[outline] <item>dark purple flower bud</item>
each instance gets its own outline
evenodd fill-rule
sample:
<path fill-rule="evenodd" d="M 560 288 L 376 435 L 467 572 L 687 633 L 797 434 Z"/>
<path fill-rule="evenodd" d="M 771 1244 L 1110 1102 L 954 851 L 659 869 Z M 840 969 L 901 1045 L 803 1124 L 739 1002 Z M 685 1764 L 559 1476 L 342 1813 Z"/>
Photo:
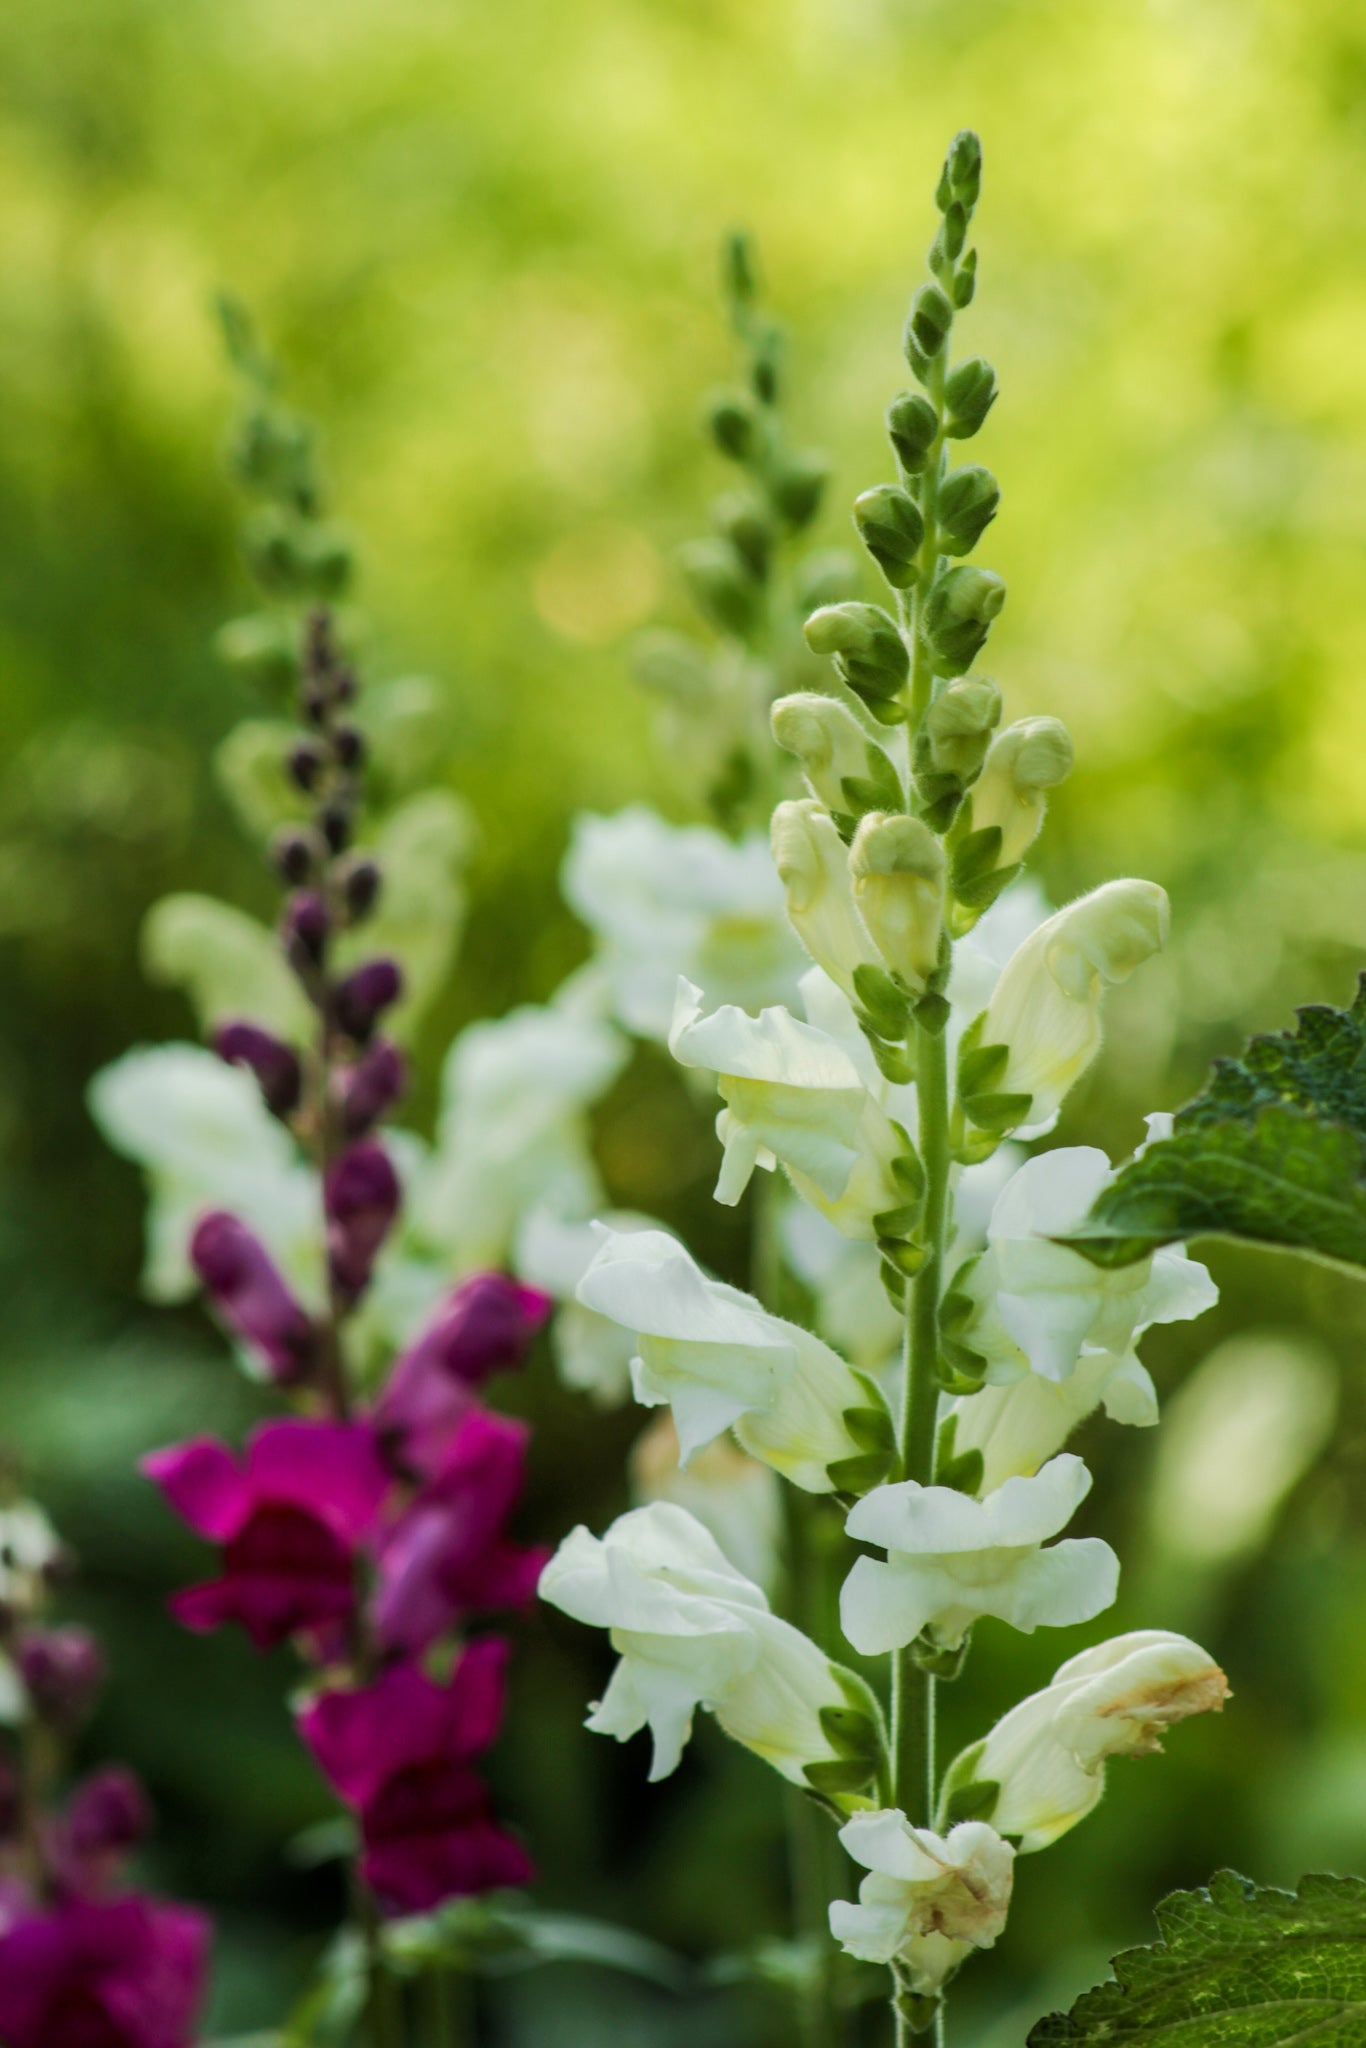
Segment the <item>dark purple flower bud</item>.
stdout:
<path fill-rule="evenodd" d="M 49 1854 L 64 1892 L 94 1898 L 108 1891 L 121 1866 L 150 1831 L 153 1812 L 138 1777 L 122 1766 L 109 1766 L 94 1773 L 77 1786 L 49 1833 Z"/>
<path fill-rule="evenodd" d="M 297 1383 L 307 1377 L 315 1358 L 315 1332 L 312 1324 L 259 1240 L 236 1218 L 222 1211 L 206 1214 L 195 1227 L 190 1244 L 190 1260 L 225 1324 L 264 1358 L 271 1377 L 282 1384 Z"/>
<path fill-rule="evenodd" d="M 406 1063 L 397 1047 L 386 1039 L 376 1039 L 355 1066 L 339 1076 L 339 1104 L 342 1127 L 349 1138 L 363 1137 L 402 1095 L 407 1081 Z"/>
<path fill-rule="evenodd" d="M 345 850 L 350 841 L 353 824 L 352 806 L 345 798 L 338 796 L 330 799 L 323 807 L 319 815 L 319 825 L 324 839 L 333 855 Z"/>
<path fill-rule="evenodd" d="M 409 1350 L 399 1359 L 373 1410 L 373 1423 L 399 1463 L 408 1470 L 429 1475 L 437 1470 L 453 1437 L 473 1405 L 473 1391 L 493 1372 L 519 1366 L 533 1337 L 554 1308 L 552 1298 L 501 1273 L 486 1272 L 467 1279 L 446 1302 Z"/>
<path fill-rule="evenodd" d="M 298 890 L 289 898 L 285 908 L 282 930 L 287 955 L 297 971 L 305 973 L 319 965 L 324 957 L 331 921 L 325 898 L 318 890 Z"/>
<path fill-rule="evenodd" d="M 327 692 L 317 684 L 311 684 L 303 690 L 300 701 L 303 714 L 308 721 L 316 726 L 321 726 L 326 719 L 329 701 Z"/>
<path fill-rule="evenodd" d="M 20 1637 L 16 1649 L 16 1664 L 32 1704 L 39 1717 L 64 1731 L 76 1728 L 88 1713 L 104 1680 L 105 1662 L 101 1646 L 90 1631 L 74 1624 L 56 1627 L 27 1629 Z"/>
<path fill-rule="evenodd" d="M 325 671 L 336 659 L 336 650 L 331 613 L 323 606 L 316 606 L 309 612 L 305 625 L 303 658 L 305 666 L 312 672 Z"/>
<path fill-rule="evenodd" d="M 359 767 L 365 758 L 365 745 L 363 736 L 357 727 L 344 723 L 334 728 L 333 741 L 336 759 L 343 769 L 350 771 Z"/>
<path fill-rule="evenodd" d="M 354 670 L 347 666 L 342 666 L 336 671 L 333 689 L 334 702 L 341 706 L 353 704 L 359 693 L 359 684 Z"/>
<path fill-rule="evenodd" d="M 403 987 L 401 971 L 393 960 L 382 957 L 364 963 L 343 979 L 333 991 L 332 1008 L 335 1022 L 343 1032 L 357 1043 L 364 1044 L 370 1039 L 380 1015 L 398 999 Z"/>
<path fill-rule="evenodd" d="M 354 856 L 347 866 L 341 883 L 347 907 L 353 919 L 357 921 L 369 915 L 374 908 L 379 895 L 382 881 L 380 869 L 374 860 L 363 856 Z"/>
<path fill-rule="evenodd" d="M 291 778 L 299 789 L 306 793 L 312 792 L 317 786 L 325 765 L 325 755 L 322 749 L 316 742 L 305 739 L 298 742 L 292 746 L 287 757 L 287 769 Z"/>
<path fill-rule="evenodd" d="M 363 1140 L 351 1146 L 326 1172 L 324 1191 L 330 1267 L 337 1285 L 353 1298 L 367 1285 L 374 1261 L 395 1219 L 401 1200 L 401 1188 L 396 1171 L 384 1147 L 376 1140 Z"/>
<path fill-rule="evenodd" d="M 261 1027 L 241 1019 L 220 1025 L 214 1035 L 214 1048 L 224 1061 L 245 1066 L 254 1073 L 267 1106 L 276 1117 L 287 1118 L 298 1106 L 301 1094 L 302 1076 L 299 1059 L 292 1049 Z"/>
<path fill-rule="evenodd" d="M 308 834 L 297 827 L 289 827 L 282 830 L 275 838 L 272 848 L 272 859 L 277 873 L 290 887 L 297 887 L 307 882 L 313 873 L 315 857 L 315 846 Z"/>
<path fill-rule="evenodd" d="M 192 1909 L 133 1894 L 112 1899 L 69 1899 L 49 1909 L 32 1906 L 5 1914 L 0 1934 L 0 2037 L 8 2048 L 153 2048 L 188 2048 L 197 2038 L 197 2018 L 205 1994 L 211 1930 L 207 1917 Z"/>

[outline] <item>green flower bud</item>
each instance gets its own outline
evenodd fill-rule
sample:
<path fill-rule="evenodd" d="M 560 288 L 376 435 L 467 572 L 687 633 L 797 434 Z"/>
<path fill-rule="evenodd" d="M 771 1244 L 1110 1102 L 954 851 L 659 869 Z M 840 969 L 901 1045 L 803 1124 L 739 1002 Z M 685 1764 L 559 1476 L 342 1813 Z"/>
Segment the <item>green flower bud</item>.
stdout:
<path fill-rule="evenodd" d="M 854 518 L 865 547 L 878 565 L 889 584 L 898 589 L 908 587 L 915 579 L 917 553 L 924 538 L 924 521 L 918 506 L 906 492 L 894 485 L 881 485 L 862 493 L 855 502 Z"/>
<path fill-rule="evenodd" d="M 952 438 L 969 438 L 979 431 L 997 395 L 997 383 L 994 369 L 984 358 L 973 357 L 958 365 L 947 378 L 945 389 L 947 416 L 945 432 Z"/>
<path fill-rule="evenodd" d="M 925 630 L 939 672 L 953 677 L 965 673 L 985 642 L 992 623 L 1004 604 L 1006 592 L 1003 580 L 991 571 L 960 564 L 941 575 L 932 587 L 926 607 Z"/>
<path fill-rule="evenodd" d="M 286 596 L 334 597 L 343 592 L 350 578 L 353 557 L 347 544 L 336 531 L 297 517 L 273 505 L 252 516 L 244 536 L 244 549 L 252 574 L 264 589 Z"/>
<path fill-rule="evenodd" d="M 960 201 L 954 199 L 946 210 L 940 235 L 945 256 L 951 261 L 955 261 L 961 255 L 966 243 L 968 218 L 966 210 Z"/>
<path fill-rule="evenodd" d="M 712 400 L 708 408 L 708 426 L 719 450 L 731 459 L 743 463 L 751 459 L 756 449 L 758 438 L 757 421 L 752 400 L 745 393 L 722 393 Z"/>
<path fill-rule="evenodd" d="M 312 489 L 312 432 L 305 422 L 276 406 L 252 410 L 237 426 L 228 457 L 239 480 L 250 490 L 301 506 L 309 501 Z"/>
<path fill-rule="evenodd" d="M 873 812 L 862 819 L 849 852 L 849 866 L 854 882 L 854 893 L 862 921 L 888 966 L 906 987 L 922 993 L 939 963 L 945 868 L 944 848 L 931 830 L 917 817 Z"/>
<path fill-rule="evenodd" d="M 762 507 L 753 497 L 743 493 L 735 493 L 718 500 L 713 508 L 713 517 L 719 529 L 736 549 L 755 578 L 763 580 L 767 574 L 773 543 L 773 533 Z"/>
<path fill-rule="evenodd" d="M 977 262 L 977 252 L 974 248 L 965 256 L 955 275 L 951 297 L 955 310 L 963 310 L 970 305 L 975 294 Z"/>
<path fill-rule="evenodd" d="M 939 420 L 934 408 L 924 396 L 907 392 L 894 399 L 886 414 L 886 427 L 889 439 L 900 463 L 907 473 L 914 475 L 923 470 L 930 450 L 939 432 Z"/>
<path fill-rule="evenodd" d="M 841 785 L 845 778 L 857 779 L 867 776 L 871 743 L 850 709 L 834 698 L 809 691 L 786 696 L 775 703 L 770 717 L 775 742 L 799 760 L 809 789 L 833 813 L 846 813 L 851 809 Z"/>
<path fill-rule="evenodd" d="M 721 252 L 722 288 L 725 298 L 735 312 L 742 313 L 752 306 L 758 294 L 752 247 L 748 234 L 735 229 L 724 238 Z"/>
<path fill-rule="evenodd" d="M 782 517 L 796 530 L 811 524 L 820 508 L 829 474 L 829 461 L 818 452 L 808 451 L 788 458 L 770 486 L 773 500 Z"/>
<path fill-rule="evenodd" d="M 987 677 L 954 681 L 936 697 L 927 714 L 923 728 L 929 764 L 936 774 L 953 776 L 961 787 L 969 785 L 980 773 L 993 732 L 999 722 L 1003 707 L 1001 692 Z"/>
<path fill-rule="evenodd" d="M 953 556 L 970 552 L 995 514 L 1000 502 L 1000 490 L 993 475 L 981 465 L 968 465 L 949 474 L 941 485 L 936 506 L 941 550 Z"/>
<path fill-rule="evenodd" d="M 1002 839 L 995 866 L 1014 866 L 1023 858 L 1042 827 L 1048 791 L 1062 783 L 1072 768 L 1073 748 L 1069 733 L 1058 719 L 1044 716 L 1020 721 L 1004 729 L 992 744 L 972 797 L 972 823 L 974 834 L 997 827 Z"/>
<path fill-rule="evenodd" d="M 895 621 L 878 607 L 862 603 L 847 603 L 820 609 L 807 620 L 803 631 L 808 645 L 815 653 L 832 655 L 841 678 L 870 705 L 897 697 L 909 674 L 909 652 Z"/>
<path fill-rule="evenodd" d="M 797 566 L 795 574 L 795 593 L 798 607 L 809 611 L 848 600 L 856 594 L 860 583 L 860 571 L 854 556 L 845 549 L 824 549 L 806 556 Z"/>
<path fill-rule="evenodd" d="M 936 191 L 936 204 L 942 213 L 946 213 L 953 202 L 958 201 L 970 215 L 980 196 L 982 164 L 982 150 L 980 140 L 973 131 L 964 129 L 957 134 L 950 145 Z"/>
<path fill-rule="evenodd" d="M 744 560 L 728 541 L 706 539 L 690 543 L 679 551 L 679 562 L 695 599 L 703 613 L 718 630 L 744 640 L 758 622 L 761 596 Z"/>
<path fill-rule="evenodd" d="M 927 358 L 935 355 L 942 346 L 952 325 L 953 309 L 944 292 L 936 284 L 926 284 L 916 293 L 907 322 L 907 334 Z"/>

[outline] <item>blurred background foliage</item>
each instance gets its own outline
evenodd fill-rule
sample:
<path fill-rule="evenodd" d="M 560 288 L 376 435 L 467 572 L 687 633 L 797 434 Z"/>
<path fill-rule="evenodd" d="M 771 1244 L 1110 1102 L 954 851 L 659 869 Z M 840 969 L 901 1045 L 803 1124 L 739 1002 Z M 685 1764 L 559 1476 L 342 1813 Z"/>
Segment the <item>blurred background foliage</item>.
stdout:
<path fill-rule="evenodd" d="M 126 1753 L 149 1777 L 164 1821 L 152 1875 L 221 1912 L 218 2027 L 263 2026 L 301 1982 L 335 1902 L 329 1875 L 292 1866 L 284 1845 L 327 1806 L 282 1719 L 283 1665 L 258 1662 L 239 1638 L 186 1639 L 159 1610 L 192 1553 L 131 1469 L 139 1451 L 189 1427 L 241 1428 L 254 1403 L 197 1315 L 153 1313 L 136 1300 L 141 1202 L 133 1171 L 100 1148 L 82 1102 L 87 1076 L 131 1042 L 188 1033 L 182 1000 L 141 979 L 136 934 L 147 905 L 171 888 L 204 888 L 265 911 L 271 890 L 212 783 L 211 747 L 259 702 L 212 657 L 215 628 L 247 600 L 220 447 L 229 393 L 209 301 L 226 284 L 257 308 L 303 408 L 324 420 L 337 503 L 364 542 L 371 675 L 441 678 L 452 786 L 469 794 L 481 839 L 460 967 L 427 1029 L 419 1119 L 441 1047 L 461 1021 L 546 995 L 587 944 L 554 892 L 570 815 L 643 797 L 688 816 L 621 651 L 634 628 L 688 617 L 671 556 L 725 479 L 697 429 L 701 391 L 732 368 L 713 289 L 715 244 L 733 219 L 752 226 L 791 346 L 795 431 L 835 456 L 827 534 L 842 542 L 851 495 L 884 475 L 880 412 L 902 382 L 896 342 L 945 139 L 968 122 L 986 139 L 981 296 L 963 338 L 998 364 L 1004 395 L 979 446 L 1005 493 L 983 556 L 1011 587 L 989 654 L 1011 713 L 1061 713 L 1078 746 L 1039 864 L 1056 899 L 1121 871 L 1163 880 L 1175 902 L 1172 950 L 1115 1002 L 1107 1058 L 1069 1108 L 1067 1128 L 1127 1150 L 1145 1112 L 1191 1093 L 1210 1057 L 1309 998 L 1346 999 L 1366 947 L 1366 350 L 1366 18 L 1352 0 L 1145 0 L 1125 8 L 1043 0 L 384 0 L 50 0 L 0 11 L 0 863 L 3 1425 L 87 1566 L 76 1605 L 110 1633 L 116 1677 L 89 1744 Z M 1122 1943 L 1146 1937 L 1151 1899 L 1226 1862 L 1282 1883 L 1309 1867 L 1366 1867 L 1366 1519 L 1361 1506 L 1366 1292 L 1305 1264 L 1216 1250 L 1218 1314 L 1148 1340 L 1169 1423 L 1151 1439 L 1095 1431 L 1092 1527 L 1114 1538 L 1127 1564 L 1115 1625 L 1193 1629 L 1223 1658 L 1237 1696 L 1222 1722 L 1182 1730 L 1165 1762 L 1115 1767 L 1106 1812 L 1022 1872 L 1009 1935 L 964 1981 L 958 2039 L 1007 2048 Z M 591 1908 L 696 1953 L 758 1939 L 783 1923 L 778 1801 L 765 1775 L 706 1731 L 677 1779 L 645 1796 L 639 1757 L 583 1736 L 578 1717 L 603 1668 L 584 1632 L 530 1621 L 501 1769 L 503 1800 L 535 1837 L 548 1902 Z M 497 2042 L 763 2043 L 788 2031 L 763 2000 L 683 2003 L 580 1968 L 494 1985 L 483 2018 Z M 667 1216 L 715 1258 L 740 1255 L 710 1206 L 711 1135 L 660 1059 L 640 1058 L 602 1113 L 602 1154 L 617 1200 Z M 540 1421 L 527 1531 L 546 1538 L 617 1508 L 630 1419 L 599 1421 L 539 1364 L 512 1396 Z M 973 1656 L 975 1709 L 953 1746 L 1076 1647 L 985 1628 Z"/>

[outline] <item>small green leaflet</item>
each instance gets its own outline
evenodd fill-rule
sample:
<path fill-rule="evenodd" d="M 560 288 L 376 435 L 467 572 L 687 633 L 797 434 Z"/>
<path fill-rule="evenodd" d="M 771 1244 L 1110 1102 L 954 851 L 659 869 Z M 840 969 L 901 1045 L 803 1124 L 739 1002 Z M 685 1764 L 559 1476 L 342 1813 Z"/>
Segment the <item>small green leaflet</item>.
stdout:
<path fill-rule="evenodd" d="M 1366 2041 L 1366 1879 L 1325 1875 L 1303 1878 L 1298 1893 L 1259 1888 L 1231 1871 L 1217 1873 L 1206 1890 L 1173 1893 L 1155 1911 L 1163 1939 L 1151 1946 L 1124 1951 L 1114 1961 L 1115 1979 L 1082 1995 L 1068 2014 L 1053 2014 L 1031 2029 L 1026 2048 L 1064 2048 L 1064 2044 L 1110 2044 L 1110 2048 L 1301 2048 L 1362 2048 Z"/>
<path fill-rule="evenodd" d="M 1175 1116 L 1172 1136 L 1152 1144 L 1120 1171 L 1078 1233 L 1065 1241 L 1102 1267 L 1126 1265 L 1169 1242 L 1214 1234 L 1289 1248 L 1353 1267 L 1366 1267 L 1366 980 L 1364 974 L 1350 1011 L 1320 1005 L 1302 1008 L 1296 1031 L 1252 1038 L 1242 1059 L 1217 1061 L 1208 1088 Z"/>

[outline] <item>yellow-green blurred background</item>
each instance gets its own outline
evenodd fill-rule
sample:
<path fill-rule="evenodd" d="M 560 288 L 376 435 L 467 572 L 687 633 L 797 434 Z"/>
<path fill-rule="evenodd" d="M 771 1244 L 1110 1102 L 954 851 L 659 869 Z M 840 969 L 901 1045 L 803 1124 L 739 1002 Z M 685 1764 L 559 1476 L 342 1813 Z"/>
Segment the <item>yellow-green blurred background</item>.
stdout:
<path fill-rule="evenodd" d="M 975 449 L 999 474 L 1005 504 L 979 555 L 1011 588 L 988 658 L 1012 711 L 1062 714 L 1079 750 L 1040 862 L 1056 896 L 1126 871 L 1161 879 L 1174 896 L 1173 948 L 1116 1005 L 1108 1054 L 1064 1127 L 1123 1150 L 1248 1028 L 1284 1024 L 1296 1000 L 1347 997 L 1366 949 L 1366 21 L 1354 0 L 289 0 L 46 0 L 0 11 L 0 1124 L 4 1144 L 2 1420 L 88 1567 L 77 1605 L 111 1632 L 116 1677 L 89 1744 L 129 1754 L 151 1781 L 164 1823 L 152 1874 L 222 1913 L 219 2030 L 266 2026 L 302 1980 L 334 1901 L 329 1879 L 290 1868 L 281 1846 L 326 1807 L 283 1722 L 288 1665 L 175 1633 L 158 1602 L 191 1557 L 130 1467 L 172 1429 L 241 1426 L 251 1402 L 198 1316 L 153 1314 L 135 1296 L 141 1199 L 133 1172 L 103 1152 L 82 1104 L 87 1076 L 131 1042 L 187 1033 L 188 1012 L 139 978 L 135 935 L 145 907 L 171 887 L 208 888 L 263 910 L 271 893 L 210 781 L 210 748 L 256 701 L 211 656 L 214 629 L 247 601 L 219 450 L 230 399 L 209 301 L 226 284 L 255 306 L 304 408 L 323 419 L 337 506 L 362 540 L 375 672 L 430 671 L 449 689 L 453 782 L 470 793 L 483 843 L 463 963 L 429 1036 L 429 1068 L 457 1023 L 548 992 L 586 944 L 554 892 L 570 815 L 644 796 L 685 817 L 621 653 L 633 628 L 687 615 L 670 559 L 724 479 L 697 430 L 701 393 L 732 370 L 713 290 L 719 234 L 741 220 L 758 236 L 770 297 L 790 329 L 795 428 L 836 459 L 827 533 L 842 542 L 849 498 L 886 474 L 879 416 L 902 382 L 897 343 L 943 144 L 960 124 L 983 133 L 982 290 L 963 337 L 997 364 L 1004 395 Z M 1166 1760 L 1116 1767 L 1103 1813 L 1021 1873 L 1011 1931 L 965 1986 L 958 2040 L 998 2048 L 1148 1926 L 1152 1898 L 1228 1862 L 1280 1883 L 1311 1867 L 1366 1868 L 1366 1547 L 1361 1497 L 1366 1290 L 1293 1262 L 1216 1252 L 1221 1310 L 1147 1344 L 1178 1446 L 1097 1430 L 1095 1512 L 1127 1564 L 1117 1624 L 1190 1628 L 1223 1657 L 1237 1695 L 1222 1722 L 1181 1730 Z M 699 1954 L 781 1925 L 775 1792 L 749 1759 L 705 1738 L 676 1781 L 646 1796 L 639 1762 L 578 1731 L 595 1653 L 530 1625 L 500 1791 L 537 1840 L 548 1902 L 593 1908 Z M 490 2042 L 742 2043 L 788 2039 L 780 2008 L 741 1999 L 683 2007 L 577 1968 L 495 1987 L 484 2008 Z M 604 1154 L 625 1198 L 725 1246 L 707 1209 L 707 1123 L 648 1059 L 604 1113 Z M 529 1534 L 619 1506 L 624 1436 L 554 1389 L 542 1361 L 529 1391 L 541 1423 Z M 1066 1652 L 988 1629 L 974 1655 L 967 1736 Z M 1337 1423 L 1311 1471 L 1274 1458 L 1305 1402 L 1322 1418 L 1337 1376 Z M 1216 1379 L 1174 1393 L 1217 1344 Z"/>

